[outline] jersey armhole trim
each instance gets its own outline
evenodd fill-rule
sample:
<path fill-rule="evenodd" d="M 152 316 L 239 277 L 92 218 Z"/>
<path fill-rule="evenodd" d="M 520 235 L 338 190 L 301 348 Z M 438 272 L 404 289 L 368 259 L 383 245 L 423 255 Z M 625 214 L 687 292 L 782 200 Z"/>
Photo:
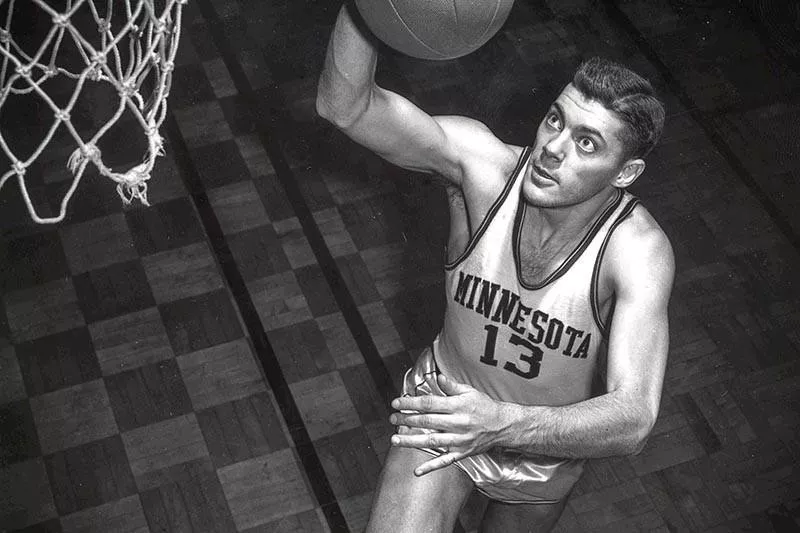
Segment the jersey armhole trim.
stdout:
<path fill-rule="evenodd" d="M 599 279 L 602 260 L 611 237 L 618 226 L 629 217 L 639 202 L 638 198 L 631 198 L 618 217 L 614 222 L 605 236 L 597 255 L 593 269 L 590 290 L 590 298 L 593 317 L 604 338 L 608 340 L 609 330 L 608 325 L 602 320 L 599 301 Z M 610 316 L 613 314 L 613 307 Z"/>
<path fill-rule="evenodd" d="M 514 186 L 533 148 L 528 145 L 523 151 L 511 176 L 507 181 L 501 193 L 492 205 L 473 235 L 471 236 L 465 249 L 455 260 L 444 265 L 445 271 L 449 271 L 454 269 L 468 257 L 477 245 L 480 239 L 499 210 L 504 203 Z M 465 202 L 465 207 L 469 218 L 469 212 Z"/>

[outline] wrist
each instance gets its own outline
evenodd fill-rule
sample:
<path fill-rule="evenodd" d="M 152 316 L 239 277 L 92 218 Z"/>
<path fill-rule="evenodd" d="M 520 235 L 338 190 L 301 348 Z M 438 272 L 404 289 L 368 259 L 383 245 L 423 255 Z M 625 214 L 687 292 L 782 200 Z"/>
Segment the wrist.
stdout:
<path fill-rule="evenodd" d="M 520 410 L 521 406 L 513 403 L 505 402 L 500 402 L 497 414 L 497 420 L 499 429 L 497 432 L 495 446 L 505 448 L 516 448 L 520 429 Z"/>
<path fill-rule="evenodd" d="M 501 422 L 503 430 L 498 434 L 498 442 L 497 446 L 529 453 L 539 453 L 536 446 L 543 442 L 544 436 L 543 421 L 547 420 L 552 408 L 545 406 L 532 406 L 509 403 L 504 403 L 501 409 L 501 413 L 498 417 Z"/>

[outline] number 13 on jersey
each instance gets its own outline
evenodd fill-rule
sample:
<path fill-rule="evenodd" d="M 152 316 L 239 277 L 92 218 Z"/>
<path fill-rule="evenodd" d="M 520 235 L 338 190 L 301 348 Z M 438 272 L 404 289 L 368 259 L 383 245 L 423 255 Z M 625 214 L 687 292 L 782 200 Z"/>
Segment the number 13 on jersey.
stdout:
<path fill-rule="evenodd" d="M 512 333 L 506 342 L 515 347 L 519 350 L 518 361 L 506 361 L 502 368 L 525 379 L 531 379 L 535 378 L 539 375 L 543 353 L 541 349 L 530 342 L 516 334 Z M 490 366 L 498 366 L 499 362 L 495 356 L 498 339 L 499 328 L 495 325 L 489 324 L 484 327 L 487 333 L 485 346 L 483 355 L 479 358 L 481 362 Z"/>

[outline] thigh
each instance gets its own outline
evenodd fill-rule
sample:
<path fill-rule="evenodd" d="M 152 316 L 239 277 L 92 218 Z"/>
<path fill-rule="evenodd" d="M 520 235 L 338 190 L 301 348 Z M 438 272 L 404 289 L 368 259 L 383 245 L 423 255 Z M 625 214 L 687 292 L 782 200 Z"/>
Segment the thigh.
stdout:
<path fill-rule="evenodd" d="M 480 529 L 481 533 L 533 532 L 538 533 L 550 531 L 555 525 L 564 509 L 567 499 L 565 498 L 561 502 L 552 504 L 507 504 L 492 500 L 487 507 Z"/>
<path fill-rule="evenodd" d="M 431 458 L 429 454 L 418 450 L 407 448 L 391 448 L 387 456 L 375 493 L 367 529 L 367 533 L 390 532 L 412 532 L 451 533 L 460 510 L 473 488 L 472 480 L 455 465 L 418 477 L 412 473 L 415 467 Z"/>

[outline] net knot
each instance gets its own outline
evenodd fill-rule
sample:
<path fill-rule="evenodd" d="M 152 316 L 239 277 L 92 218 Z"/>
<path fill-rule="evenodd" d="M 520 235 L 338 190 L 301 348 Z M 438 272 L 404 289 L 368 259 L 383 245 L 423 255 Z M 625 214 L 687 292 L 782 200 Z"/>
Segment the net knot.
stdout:
<path fill-rule="evenodd" d="M 26 168 L 24 164 L 20 161 L 15 161 L 13 164 L 13 169 L 14 171 L 18 176 L 22 177 L 24 176 L 26 172 Z"/>
<path fill-rule="evenodd" d="M 54 15 L 52 20 L 54 25 L 62 28 L 67 26 L 69 21 L 69 15 L 59 13 L 59 14 Z"/>
<path fill-rule="evenodd" d="M 95 81 L 100 81 L 103 77 L 103 67 L 105 67 L 107 63 L 106 60 L 106 56 L 98 53 L 92 57 L 91 64 L 88 65 L 87 70 L 87 75 L 90 80 Z"/>
<path fill-rule="evenodd" d="M 109 21 L 105 19 L 99 19 L 97 23 L 98 25 L 98 31 L 101 33 L 108 33 L 110 29 L 110 21 Z"/>
<path fill-rule="evenodd" d="M 152 125 L 147 127 L 145 131 L 148 138 L 150 142 L 151 148 L 151 153 L 161 156 L 165 155 L 164 144 L 164 139 L 160 134 L 157 126 Z"/>
<path fill-rule="evenodd" d="M 123 81 L 119 86 L 119 93 L 121 98 L 129 99 L 135 94 L 137 93 L 135 81 L 129 78 Z"/>
<path fill-rule="evenodd" d="M 54 113 L 56 119 L 64 122 L 69 121 L 70 117 L 69 111 L 60 109 Z"/>
<path fill-rule="evenodd" d="M 85 157 L 93 161 L 99 160 L 101 155 L 100 149 L 94 144 L 86 144 L 80 148 L 81 154 Z"/>
<path fill-rule="evenodd" d="M 134 199 L 138 199 L 144 206 L 150 206 L 147 196 L 147 182 L 150 178 L 150 174 L 147 164 L 144 163 L 132 168 L 124 174 L 115 174 L 113 178 L 117 181 L 117 191 L 120 197 L 126 205 L 130 205 Z"/>
<path fill-rule="evenodd" d="M 32 69 L 31 65 L 20 65 L 16 68 L 16 72 L 21 76 L 25 78 L 29 78 L 31 73 Z"/>
<path fill-rule="evenodd" d="M 4 44 L 8 44 L 11 40 L 11 36 L 10 32 L 4 29 L 0 29 L 0 43 Z"/>
<path fill-rule="evenodd" d="M 96 145 L 89 143 L 90 144 L 85 144 L 74 151 L 69 158 L 67 164 L 68 168 L 74 175 L 82 165 L 88 160 L 97 164 L 101 157 L 101 153 L 99 149 Z"/>
<path fill-rule="evenodd" d="M 100 68 L 106 65 L 107 61 L 105 54 L 97 53 L 93 55 L 91 62 L 92 62 L 92 67 L 96 68 Z"/>
<path fill-rule="evenodd" d="M 89 68 L 87 72 L 87 76 L 90 80 L 94 81 L 98 81 L 102 79 L 103 75 L 102 70 L 98 65 L 94 65 Z"/>

